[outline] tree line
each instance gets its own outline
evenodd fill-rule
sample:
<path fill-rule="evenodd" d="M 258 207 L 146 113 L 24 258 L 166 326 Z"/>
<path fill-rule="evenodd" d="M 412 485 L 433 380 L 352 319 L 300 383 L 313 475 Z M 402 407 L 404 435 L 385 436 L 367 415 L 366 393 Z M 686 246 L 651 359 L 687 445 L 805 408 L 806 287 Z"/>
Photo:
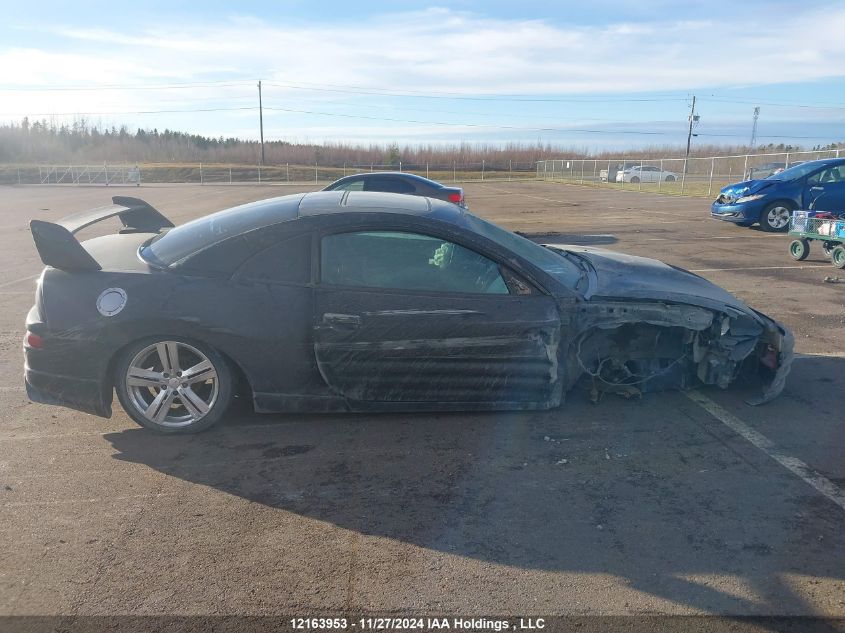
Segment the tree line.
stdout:
<path fill-rule="evenodd" d="M 230 137 L 212 137 L 167 129 L 131 129 L 125 125 L 109 127 L 91 123 L 83 117 L 70 123 L 57 124 L 46 120 L 34 121 L 26 119 L 0 125 L 0 163 L 90 163 L 113 162 L 144 163 L 198 163 L 258 164 L 261 154 L 259 141 Z M 429 144 L 358 144 L 339 142 L 319 143 L 295 143 L 278 140 L 265 142 L 265 163 L 273 165 L 287 164 L 332 166 L 357 165 L 439 165 L 480 163 L 484 161 L 493 168 L 506 166 L 511 161 L 523 165 L 550 158 L 615 158 L 623 154 L 629 158 L 683 157 L 684 147 L 672 145 L 653 146 L 636 150 L 591 152 L 587 149 L 539 141 L 534 142 Z M 799 151 L 800 146 L 771 144 L 759 147 L 698 145 L 692 153 L 693 157 L 773 151 Z M 836 149 L 842 143 L 812 149 Z"/>

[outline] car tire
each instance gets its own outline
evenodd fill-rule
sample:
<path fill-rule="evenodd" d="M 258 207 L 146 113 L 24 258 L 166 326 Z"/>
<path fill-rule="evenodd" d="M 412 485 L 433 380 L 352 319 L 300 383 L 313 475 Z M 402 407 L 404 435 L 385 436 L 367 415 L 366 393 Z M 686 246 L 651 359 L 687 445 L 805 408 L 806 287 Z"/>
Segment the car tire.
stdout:
<path fill-rule="evenodd" d="M 789 227 L 789 221 L 795 206 L 789 202 L 779 201 L 767 205 L 760 214 L 759 222 L 762 229 L 768 232 L 786 232 Z"/>
<path fill-rule="evenodd" d="M 119 401 L 129 416 L 139 425 L 159 433 L 172 434 L 194 433 L 206 430 L 219 422 L 233 399 L 233 375 L 228 363 L 218 352 L 203 344 L 178 337 L 162 336 L 139 341 L 130 345 L 122 351 L 114 366 L 114 382 Z"/>
<path fill-rule="evenodd" d="M 665 179 L 665 182 L 674 182 L 676 181 L 676 177 L 672 175 L 667 175 Z"/>
<path fill-rule="evenodd" d="M 834 266 L 839 269 L 845 269 L 845 246 L 839 245 L 832 249 L 831 254 L 831 261 Z"/>
<path fill-rule="evenodd" d="M 634 184 L 638 184 L 640 182 L 640 178 L 636 176 L 632 176 L 630 180 L 630 183 Z"/>
<path fill-rule="evenodd" d="M 792 258 L 797 261 L 802 261 L 806 259 L 810 252 L 810 244 L 808 240 L 803 238 L 794 240 L 790 243 L 789 251 Z"/>

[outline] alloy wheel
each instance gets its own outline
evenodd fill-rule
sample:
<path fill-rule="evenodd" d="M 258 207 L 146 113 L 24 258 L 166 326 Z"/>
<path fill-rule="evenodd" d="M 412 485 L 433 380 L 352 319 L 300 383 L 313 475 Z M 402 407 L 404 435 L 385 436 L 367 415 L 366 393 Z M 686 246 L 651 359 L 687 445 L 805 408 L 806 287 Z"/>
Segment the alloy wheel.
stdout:
<path fill-rule="evenodd" d="M 784 206 L 776 206 L 771 208 L 768 212 L 766 219 L 767 222 L 770 227 L 775 230 L 781 230 L 788 225 L 790 219 L 791 213 L 790 209 Z"/>
<path fill-rule="evenodd" d="M 183 427 L 196 423 L 206 415 L 216 403 L 219 391 L 219 380 L 216 368 L 206 355 L 193 346 L 177 341 L 160 341 L 147 346 L 135 355 L 129 364 L 124 379 L 130 403 L 140 415 L 153 424 L 169 428 Z"/>

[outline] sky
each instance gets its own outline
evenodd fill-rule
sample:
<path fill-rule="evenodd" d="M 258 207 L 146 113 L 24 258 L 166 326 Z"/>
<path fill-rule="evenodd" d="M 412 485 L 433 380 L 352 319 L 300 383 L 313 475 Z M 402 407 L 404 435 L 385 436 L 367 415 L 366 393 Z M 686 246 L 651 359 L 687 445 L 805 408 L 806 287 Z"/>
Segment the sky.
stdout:
<path fill-rule="evenodd" d="M 735 145 L 749 143 L 754 107 L 759 105 L 758 144 L 785 143 L 810 147 L 845 139 L 845 2 L 800 2 L 639 0 L 623 2 L 460 1 L 447 3 L 314 0 L 166 2 L 39 2 L 30 11 L 17 2 L 0 2 L 0 122 L 45 118 L 60 123 L 82 118 L 105 125 L 170 129 L 216 136 L 259 138 L 257 81 L 262 80 L 265 140 L 407 144 L 540 142 L 587 151 L 684 144 L 692 96 L 696 95 L 697 143 Z"/>

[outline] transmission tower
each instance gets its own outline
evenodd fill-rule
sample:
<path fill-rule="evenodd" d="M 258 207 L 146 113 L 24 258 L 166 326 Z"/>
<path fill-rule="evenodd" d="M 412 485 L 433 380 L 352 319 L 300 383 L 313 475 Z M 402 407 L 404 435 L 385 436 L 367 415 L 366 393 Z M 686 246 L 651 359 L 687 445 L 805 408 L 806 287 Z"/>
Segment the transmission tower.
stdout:
<path fill-rule="evenodd" d="M 760 107 L 758 106 L 754 108 L 753 115 L 753 122 L 750 143 L 750 148 L 753 149 L 756 143 L 757 132 L 758 120 L 760 112 Z"/>

